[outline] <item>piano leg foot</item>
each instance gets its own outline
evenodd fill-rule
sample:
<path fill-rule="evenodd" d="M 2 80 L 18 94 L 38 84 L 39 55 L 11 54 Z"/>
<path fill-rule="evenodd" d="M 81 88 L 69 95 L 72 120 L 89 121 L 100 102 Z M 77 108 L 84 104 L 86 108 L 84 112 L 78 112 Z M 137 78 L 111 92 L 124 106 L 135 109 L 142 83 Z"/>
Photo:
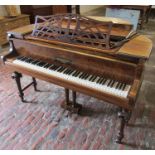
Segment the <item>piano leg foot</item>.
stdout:
<path fill-rule="evenodd" d="M 33 76 L 32 78 L 34 89 L 36 92 L 37 90 L 37 83 L 35 78 Z"/>
<path fill-rule="evenodd" d="M 120 122 L 118 131 L 117 136 L 115 142 L 117 143 L 121 143 L 123 138 L 124 138 L 124 130 L 125 126 L 129 120 L 131 115 L 131 112 L 128 111 L 121 108 L 121 109 L 118 113 L 118 117 L 120 118 Z"/>
<path fill-rule="evenodd" d="M 82 107 L 82 105 L 78 104 L 76 101 L 76 91 L 72 91 L 72 109 L 73 113 L 79 113 L 81 111 Z"/>
<path fill-rule="evenodd" d="M 79 113 L 82 108 L 82 105 L 81 105 L 77 103 L 76 102 L 76 92 L 74 91 L 72 91 L 72 101 L 69 100 L 69 89 L 66 89 L 65 87 L 65 95 L 66 99 L 65 103 L 61 105 L 61 107 L 73 113 Z"/>
<path fill-rule="evenodd" d="M 24 102 L 24 94 L 21 86 L 21 82 L 20 78 L 22 77 L 22 74 L 17 72 L 14 72 L 12 75 L 12 79 L 15 79 L 17 86 L 19 94 L 19 98 L 20 97 L 22 102 Z"/>

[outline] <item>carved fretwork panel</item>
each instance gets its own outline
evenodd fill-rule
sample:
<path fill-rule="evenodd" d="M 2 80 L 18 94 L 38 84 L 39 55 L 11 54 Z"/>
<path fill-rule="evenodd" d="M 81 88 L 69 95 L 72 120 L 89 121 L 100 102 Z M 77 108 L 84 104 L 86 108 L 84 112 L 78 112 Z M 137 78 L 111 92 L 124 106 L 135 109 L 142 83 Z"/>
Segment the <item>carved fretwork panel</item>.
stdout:
<path fill-rule="evenodd" d="M 60 15 L 44 16 L 37 16 L 35 22 L 35 26 L 32 35 L 34 37 L 50 40 L 57 40 L 65 42 L 70 43 L 81 45 L 95 47 L 93 48 L 107 49 L 112 48 L 110 44 L 110 34 L 112 27 L 112 22 L 102 22 L 91 19 L 77 14 L 58 14 Z"/>

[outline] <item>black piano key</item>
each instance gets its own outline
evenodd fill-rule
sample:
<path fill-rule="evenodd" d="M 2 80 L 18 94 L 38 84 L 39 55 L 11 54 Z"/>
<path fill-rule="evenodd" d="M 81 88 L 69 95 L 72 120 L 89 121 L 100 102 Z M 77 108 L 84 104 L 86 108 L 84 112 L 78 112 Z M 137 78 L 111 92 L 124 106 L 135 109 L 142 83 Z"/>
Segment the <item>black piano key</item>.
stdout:
<path fill-rule="evenodd" d="M 58 71 L 62 69 L 62 66 L 58 66 L 60 67 L 55 71 L 60 72 Z"/>
<path fill-rule="evenodd" d="M 84 73 L 80 71 L 78 75 L 77 76 L 78 78 Z"/>
<path fill-rule="evenodd" d="M 78 78 L 82 77 L 83 74 L 84 76 L 84 72 L 82 72 L 77 76 Z"/>
<path fill-rule="evenodd" d="M 60 66 L 55 65 L 57 66 L 52 70 L 56 71 Z"/>
<path fill-rule="evenodd" d="M 105 78 L 103 76 L 99 81 L 98 83 L 101 84 Z"/>
<path fill-rule="evenodd" d="M 70 69 L 69 68 L 64 72 L 62 73 L 67 74 Z"/>
<path fill-rule="evenodd" d="M 89 73 L 85 78 L 85 80 L 89 80 L 89 79 L 91 75 Z"/>
<path fill-rule="evenodd" d="M 107 85 L 109 87 L 112 81 L 113 80 L 110 80 Z"/>
<path fill-rule="evenodd" d="M 87 72 L 84 78 L 86 80 L 88 78 L 89 74 Z"/>
<path fill-rule="evenodd" d="M 49 66 L 50 71 L 51 70 L 56 66 L 53 64 Z"/>
<path fill-rule="evenodd" d="M 86 73 L 83 73 L 78 77 L 82 79 Z"/>
<path fill-rule="evenodd" d="M 42 67 L 44 67 L 49 63 L 44 63 L 46 64 Z"/>
<path fill-rule="evenodd" d="M 74 69 L 71 69 L 71 71 L 69 73 L 70 76 L 74 71 Z"/>
<path fill-rule="evenodd" d="M 85 73 L 83 73 L 78 77 L 81 78 L 82 78 Z"/>
<path fill-rule="evenodd" d="M 23 56 L 24 57 L 19 60 L 23 61 L 27 60 L 27 57 Z"/>
<path fill-rule="evenodd" d="M 63 67 L 60 71 L 60 72 L 64 72 L 64 71 L 66 68 L 67 67 Z"/>
<path fill-rule="evenodd" d="M 90 79 L 88 80 L 91 81 L 94 79 L 95 75 L 92 75 Z"/>
<path fill-rule="evenodd" d="M 70 71 L 70 68 L 69 68 L 63 73 L 66 74 Z"/>
<path fill-rule="evenodd" d="M 29 62 L 29 58 L 27 58 L 23 61 L 26 62 L 28 63 Z"/>
<path fill-rule="evenodd" d="M 66 67 L 61 66 L 57 71 L 60 72 Z"/>
<path fill-rule="evenodd" d="M 95 82 L 98 83 L 101 81 L 102 77 L 101 77 Z"/>
<path fill-rule="evenodd" d="M 75 77 L 76 77 L 82 72 L 78 71 L 77 72 L 75 75 Z"/>
<path fill-rule="evenodd" d="M 90 82 L 92 79 L 93 79 L 94 75 L 92 75 L 89 79 Z"/>
<path fill-rule="evenodd" d="M 118 82 L 116 80 L 113 87 L 114 88 L 116 89 Z"/>
<path fill-rule="evenodd" d="M 44 67 L 44 68 L 48 68 L 52 66 L 54 64 L 49 64 L 47 63 Z"/>
<path fill-rule="evenodd" d="M 81 71 L 78 71 L 72 76 L 77 77 L 80 72 Z"/>
<path fill-rule="evenodd" d="M 88 80 L 90 81 L 90 79 L 93 75 L 90 74 L 87 79 Z"/>
<path fill-rule="evenodd" d="M 45 65 L 46 63 L 47 62 L 42 62 L 42 61 L 37 65 L 41 67 Z"/>
<path fill-rule="evenodd" d="M 94 81 L 97 77 L 96 74 L 92 80 L 93 83 Z"/>
<path fill-rule="evenodd" d="M 80 72 L 80 71 L 76 71 L 73 75 L 75 78 Z"/>
<path fill-rule="evenodd" d="M 116 89 L 118 89 L 121 83 L 119 81 L 116 86 Z"/>
<path fill-rule="evenodd" d="M 115 82 L 115 80 L 113 80 L 113 81 L 110 85 L 110 87 L 114 87 L 113 86 Z"/>
<path fill-rule="evenodd" d="M 19 56 L 15 59 L 19 60 L 23 60 L 21 59 L 24 58 L 24 56 Z"/>
<path fill-rule="evenodd" d="M 71 74 L 72 77 L 76 72 L 76 70 L 73 70 L 73 72 Z"/>
<path fill-rule="evenodd" d="M 25 62 L 26 62 L 28 58 L 26 57 L 25 57 L 21 60 Z"/>
<path fill-rule="evenodd" d="M 61 73 L 65 74 L 63 73 L 69 68 L 65 67 Z"/>
<path fill-rule="evenodd" d="M 121 83 L 118 89 L 121 89 L 123 85 L 123 83 Z"/>
<path fill-rule="evenodd" d="M 94 81 L 96 84 L 97 82 L 100 78 L 98 75 Z"/>
<path fill-rule="evenodd" d="M 79 77 L 84 73 L 82 72 L 80 72 L 76 77 L 80 78 Z"/>
<path fill-rule="evenodd" d="M 50 70 L 54 70 L 56 67 L 56 65 L 54 64 L 49 67 Z"/>
<path fill-rule="evenodd" d="M 85 74 L 82 78 L 82 79 L 86 79 L 86 78 L 88 74 L 86 72 Z"/>
<path fill-rule="evenodd" d="M 72 70 L 73 69 L 69 69 L 69 72 L 68 70 L 67 75 L 69 75 Z"/>
<path fill-rule="evenodd" d="M 56 71 L 58 71 L 61 67 L 62 66 L 58 66 L 55 70 Z"/>
<path fill-rule="evenodd" d="M 69 75 L 72 70 L 73 69 L 69 69 L 67 73 L 65 74 Z"/>
<path fill-rule="evenodd" d="M 124 90 L 126 86 L 125 82 L 122 87 L 122 90 Z"/>
<path fill-rule="evenodd" d="M 54 72 L 55 71 L 61 66 L 57 66 L 54 68 Z"/>
<path fill-rule="evenodd" d="M 67 68 L 63 66 L 62 67 L 59 71 L 60 72 L 65 72 L 63 71 Z"/>
<path fill-rule="evenodd" d="M 32 65 L 36 65 L 39 61 L 40 60 L 36 60 L 30 63 L 34 64 Z"/>
<path fill-rule="evenodd" d="M 105 78 L 102 82 L 101 84 L 104 85 L 106 83 L 107 79 Z"/>
<path fill-rule="evenodd" d="M 78 71 L 76 70 L 73 74 L 72 76 L 75 76 L 76 75 Z"/>
<path fill-rule="evenodd" d="M 63 72 L 64 75 L 66 72 L 67 70 L 68 72 L 68 68 L 66 68 Z"/>
<path fill-rule="evenodd" d="M 40 60 L 39 59 L 38 63 L 34 64 L 38 66 L 39 66 L 39 63 L 43 62 Z"/>

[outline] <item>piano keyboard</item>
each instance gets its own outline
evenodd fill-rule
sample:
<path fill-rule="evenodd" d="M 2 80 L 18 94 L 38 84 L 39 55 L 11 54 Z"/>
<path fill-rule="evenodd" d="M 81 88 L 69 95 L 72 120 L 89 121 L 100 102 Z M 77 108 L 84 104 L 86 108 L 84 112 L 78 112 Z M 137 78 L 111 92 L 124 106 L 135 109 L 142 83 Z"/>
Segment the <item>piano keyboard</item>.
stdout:
<path fill-rule="evenodd" d="M 47 63 L 40 60 L 30 58 L 21 56 L 20 56 L 15 60 L 14 59 L 13 63 L 27 68 L 30 69 L 51 75 L 66 80 L 71 81 L 80 85 L 91 88 L 91 89 L 100 90 L 98 91 L 109 93 L 120 97 L 127 98 L 127 96 L 131 87 L 130 85 L 123 83 L 117 81 L 109 78 L 104 77 L 104 74 L 103 76 L 99 76 L 87 73 L 77 70 L 73 69 L 69 67 L 59 66 L 61 65 L 51 64 Z"/>

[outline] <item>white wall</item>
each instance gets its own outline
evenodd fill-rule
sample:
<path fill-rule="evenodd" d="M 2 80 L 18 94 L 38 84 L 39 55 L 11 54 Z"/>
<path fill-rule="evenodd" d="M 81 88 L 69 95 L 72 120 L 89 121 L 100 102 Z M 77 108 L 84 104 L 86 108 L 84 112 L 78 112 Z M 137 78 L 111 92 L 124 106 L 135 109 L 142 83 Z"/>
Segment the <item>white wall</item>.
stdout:
<path fill-rule="evenodd" d="M 80 12 L 81 14 L 94 10 L 98 8 L 103 7 L 102 5 L 80 5 Z"/>

